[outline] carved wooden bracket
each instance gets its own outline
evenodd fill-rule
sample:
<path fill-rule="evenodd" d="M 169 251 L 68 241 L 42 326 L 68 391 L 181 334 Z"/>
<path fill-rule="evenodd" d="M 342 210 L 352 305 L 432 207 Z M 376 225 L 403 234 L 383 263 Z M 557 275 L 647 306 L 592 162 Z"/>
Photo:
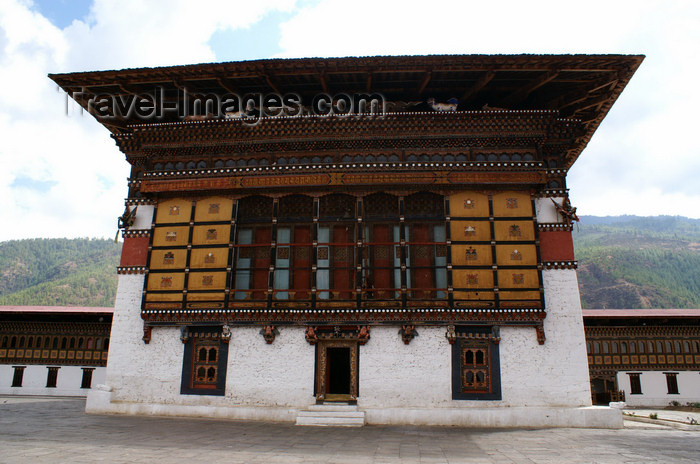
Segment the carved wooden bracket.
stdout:
<path fill-rule="evenodd" d="M 457 337 L 454 325 L 448 325 L 445 335 L 448 341 L 451 345 L 455 343 Z"/>
<path fill-rule="evenodd" d="M 232 333 L 231 332 L 230 327 L 226 324 L 224 324 L 222 328 L 221 341 L 224 343 L 228 344 L 231 338 Z"/>
<path fill-rule="evenodd" d="M 370 327 L 368 326 L 362 326 L 360 327 L 359 328 L 358 339 L 358 343 L 361 345 L 365 345 L 370 338 Z"/>
<path fill-rule="evenodd" d="M 267 325 L 262 328 L 259 333 L 263 336 L 267 344 L 272 344 L 276 337 L 279 333 L 278 329 L 272 325 Z"/>
<path fill-rule="evenodd" d="M 180 328 L 180 338 L 182 343 L 184 344 L 188 342 L 189 338 L 189 332 L 187 327 L 184 326 Z"/>
<path fill-rule="evenodd" d="M 318 340 L 318 336 L 315 332 L 315 328 L 311 326 L 308 326 L 306 330 L 305 336 L 306 340 L 309 344 L 313 345 L 317 344 Z"/>
<path fill-rule="evenodd" d="M 415 325 L 403 325 L 399 331 L 404 344 L 408 345 L 412 339 L 418 335 L 416 330 Z"/>
<path fill-rule="evenodd" d="M 143 335 L 142 340 L 143 340 L 145 344 L 149 344 L 151 340 L 152 330 L 152 326 L 144 324 L 143 329 Z"/>
<path fill-rule="evenodd" d="M 542 346 L 545 342 L 546 338 L 543 324 L 541 324 L 535 326 L 537 337 L 538 343 Z"/>

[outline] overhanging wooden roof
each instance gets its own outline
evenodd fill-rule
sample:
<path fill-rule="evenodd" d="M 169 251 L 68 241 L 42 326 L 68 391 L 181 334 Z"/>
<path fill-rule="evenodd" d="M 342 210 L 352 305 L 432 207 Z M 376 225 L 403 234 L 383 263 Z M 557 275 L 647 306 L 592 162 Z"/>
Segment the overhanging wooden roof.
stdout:
<path fill-rule="evenodd" d="M 167 97 L 174 98 L 185 88 L 189 93 L 212 94 L 298 94 L 307 102 L 320 93 L 335 95 L 341 93 L 382 93 L 388 101 L 424 101 L 433 96 L 438 102 L 454 98 L 459 100 L 458 110 L 481 110 L 485 105 L 510 110 L 557 110 L 561 117 L 583 121 L 585 129 L 574 149 L 565 155 L 564 167 L 570 167 L 583 149 L 644 58 L 640 55 L 433 55 L 429 56 L 384 56 L 370 57 L 278 59 L 90 72 L 49 75 L 61 88 L 74 97 L 79 104 L 87 109 L 88 94 L 105 94 L 121 96 L 151 93 L 157 88 L 163 88 Z M 129 132 L 128 124 L 145 122 L 137 119 L 120 119 L 102 123 L 114 133 Z"/>

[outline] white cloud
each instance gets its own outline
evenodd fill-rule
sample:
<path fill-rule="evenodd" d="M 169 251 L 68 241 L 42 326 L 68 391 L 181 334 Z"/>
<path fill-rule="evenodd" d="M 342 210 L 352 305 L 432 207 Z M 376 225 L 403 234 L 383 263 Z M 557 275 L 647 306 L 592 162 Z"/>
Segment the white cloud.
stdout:
<path fill-rule="evenodd" d="M 179 1 L 96 0 L 85 22 L 76 20 L 64 30 L 59 29 L 35 10 L 30 1 L 9 0 L 0 3 L 0 156 L 3 168 L 0 172 L 0 192 L 6 217 L 12 219 L 0 231 L 0 240 L 36 237 L 91 236 L 112 236 L 116 229 L 116 217 L 122 213 L 129 167 L 109 136 L 109 132 L 88 115 L 81 115 L 74 104 L 69 105 L 70 117 L 65 114 L 65 97 L 47 77 L 48 73 L 133 67 L 183 64 L 215 60 L 215 53 L 207 44 L 212 34 L 218 30 L 248 27 L 273 10 L 290 11 L 295 0 L 271 0 L 250 2 L 217 0 Z"/>
<path fill-rule="evenodd" d="M 643 215 L 680 214 L 700 218 L 700 204 L 695 193 L 700 163 L 698 159 L 700 145 L 693 136 L 698 121 L 694 109 L 700 107 L 700 94 L 694 90 L 700 70 L 700 12 L 700 4 L 692 1 L 622 1 L 594 0 L 583 3 L 558 1 L 498 2 L 432 0 L 427 5 L 359 0 L 349 3 L 342 0 L 328 0 L 305 8 L 282 26 L 281 56 L 343 56 L 420 54 L 525 53 L 588 53 L 647 54 L 646 59 L 573 168 L 568 182 L 583 214 L 600 214 L 604 211 Z M 629 205 L 629 209 L 611 208 L 612 186 L 618 205 Z"/>
<path fill-rule="evenodd" d="M 248 27 L 273 10 L 291 12 L 293 17 L 282 25 L 281 57 L 453 53 L 644 53 L 647 58 L 571 172 L 569 182 L 574 200 L 582 214 L 682 214 L 700 218 L 700 206 L 694 176 L 699 170 L 694 108 L 700 107 L 700 94 L 694 91 L 700 64 L 694 57 L 700 56 L 700 6 L 691 1 L 664 2 L 590 1 L 584 4 L 558 1 L 528 2 L 486 2 L 434 0 L 419 7 L 403 2 L 321 0 L 295 6 L 295 0 L 239 1 L 213 0 L 186 1 L 96 0 L 87 18 L 59 30 L 37 12 L 29 0 L 0 1 L 0 162 L 0 191 L 6 216 L 13 222 L 0 230 L 0 240 L 27 237 L 72 236 L 113 236 L 117 216 L 122 210 L 129 167 L 104 128 L 88 115 L 64 115 L 64 98 L 45 74 L 51 73 L 216 61 L 216 52 L 207 43 L 216 31 Z"/>

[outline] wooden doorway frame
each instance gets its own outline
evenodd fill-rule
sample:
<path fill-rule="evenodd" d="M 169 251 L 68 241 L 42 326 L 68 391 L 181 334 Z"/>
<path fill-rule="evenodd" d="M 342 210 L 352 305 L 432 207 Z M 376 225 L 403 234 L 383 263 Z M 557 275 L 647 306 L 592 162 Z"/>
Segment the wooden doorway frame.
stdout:
<path fill-rule="evenodd" d="M 315 378 L 316 386 L 316 398 L 318 402 L 331 401 L 339 401 L 356 402 L 358 395 L 358 368 L 359 344 L 357 340 L 319 340 L 317 344 L 317 362 Z M 328 390 L 327 378 L 329 370 L 329 365 L 327 353 L 327 348 L 349 348 L 350 354 L 350 393 L 347 395 L 334 395 L 331 397 L 327 397 L 327 388 Z"/>

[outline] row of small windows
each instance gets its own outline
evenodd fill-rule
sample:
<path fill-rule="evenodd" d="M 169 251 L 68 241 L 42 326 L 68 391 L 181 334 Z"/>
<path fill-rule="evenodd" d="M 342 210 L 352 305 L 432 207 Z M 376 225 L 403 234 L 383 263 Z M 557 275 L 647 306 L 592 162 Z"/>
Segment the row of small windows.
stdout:
<path fill-rule="evenodd" d="M 630 382 L 630 394 L 637 395 L 642 395 L 641 373 L 628 373 L 629 378 Z M 677 378 L 678 373 L 664 373 L 666 378 L 667 390 L 667 394 L 679 394 L 679 390 Z"/>
<path fill-rule="evenodd" d="M 46 388 L 57 388 L 58 374 L 60 367 L 48 366 Z M 91 387 L 94 368 L 82 368 L 81 388 L 86 389 L 90 389 Z M 14 372 L 11 387 L 22 387 L 24 374 L 25 366 L 14 366 Z"/>
<path fill-rule="evenodd" d="M 588 354 L 606 354 L 610 353 L 614 354 L 639 353 L 700 353 L 700 341 L 681 341 L 677 340 L 673 341 L 668 340 L 664 341 L 656 340 L 658 341 L 634 341 L 622 342 L 614 341 L 610 342 L 606 341 L 601 341 L 587 342 L 587 348 Z"/>
<path fill-rule="evenodd" d="M 437 154 L 430 155 L 426 154 L 421 155 L 411 154 L 406 157 L 406 162 L 464 162 L 468 161 L 483 162 L 509 162 L 534 161 L 534 157 L 531 153 L 493 154 L 476 154 L 471 161 L 470 156 L 463 154 L 455 155 L 449 154 L 445 155 Z M 279 157 L 272 162 L 273 165 L 283 165 L 330 164 L 338 161 L 330 156 L 323 157 L 319 156 L 309 157 Z M 345 155 L 340 159 L 340 163 L 382 163 L 386 162 L 393 163 L 401 161 L 399 156 L 394 154 L 390 155 Z M 213 168 L 228 168 L 252 166 L 265 166 L 271 164 L 267 158 L 254 158 L 246 159 L 240 158 L 238 159 L 218 159 L 213 162 Z M 205 160 L 200 161 L 156 163 L 151 168 L 156 171 L 166 170 L 205 169 L 209 166 Z M 556 167 L 556 160 L 553 167 Z"/>
<path fill-rule="evenodd" d="M 1 346 L 3 348 L 34 348 L 57 349 L 67 349 L 84 349 L 108 350 L 109 338 L 76 337 L 42 336 L 3 336 Z"/>

